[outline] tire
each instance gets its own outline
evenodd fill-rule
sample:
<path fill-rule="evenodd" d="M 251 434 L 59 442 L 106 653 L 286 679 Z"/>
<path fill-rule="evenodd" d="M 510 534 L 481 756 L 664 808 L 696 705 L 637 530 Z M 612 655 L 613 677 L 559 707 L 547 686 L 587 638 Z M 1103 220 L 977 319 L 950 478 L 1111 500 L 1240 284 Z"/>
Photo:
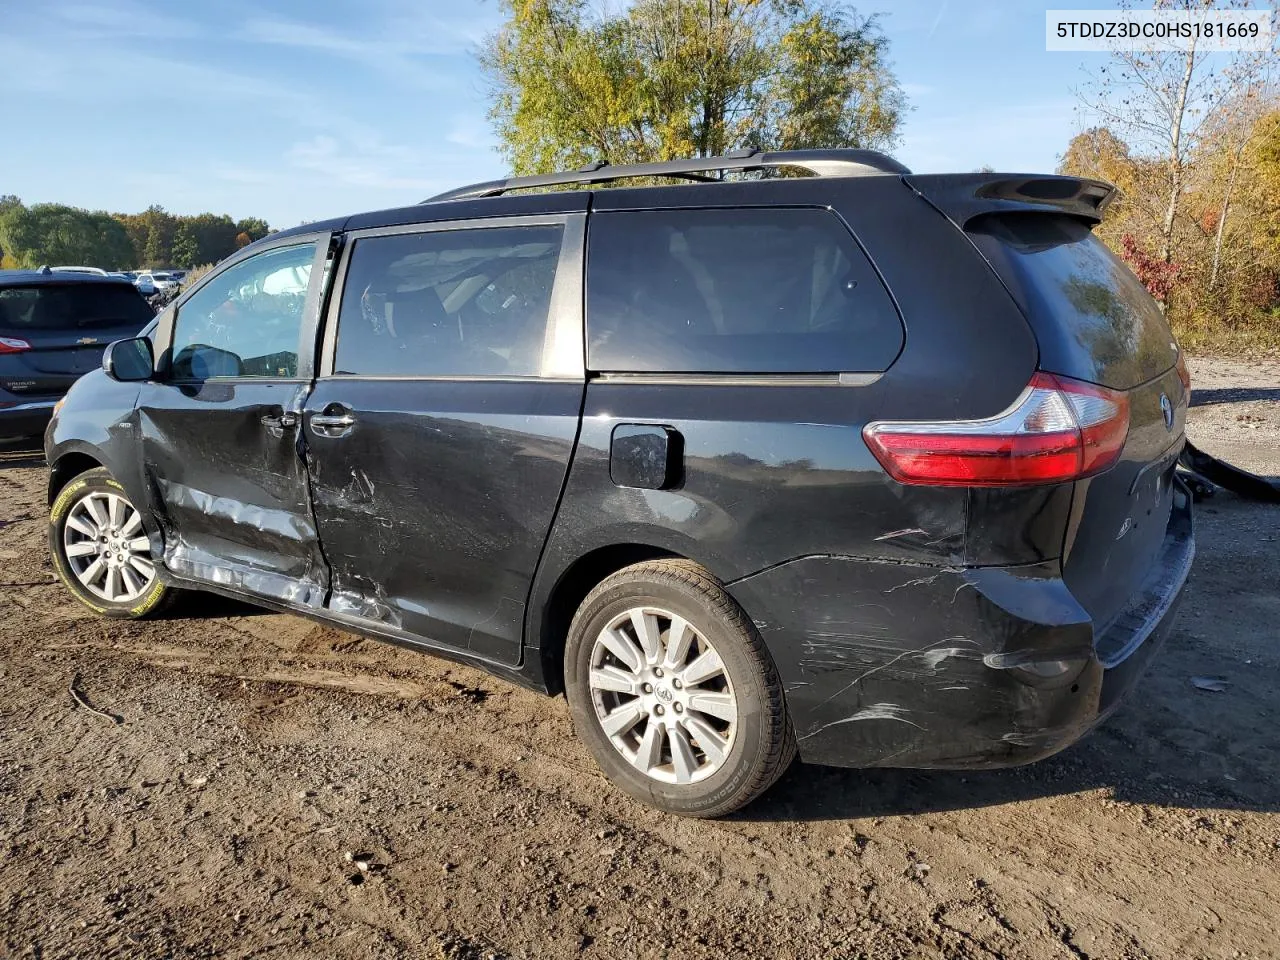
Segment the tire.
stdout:
<path fill-rule="evenodd" d="M 665 812 L 708 819 L 729 814 L 755 799 L 775 782 L 795 757 L 795 741 L 778 673 L 755 627 L 721 584 L 702 567 L 686 560 L 659 560 L 632 565 L 606 578 L 583 600 L 571 623 L 565 651 L 566 693 L 576 731 L 608 778 L 626 793 Z"/>
<path fill-rule="evenodd" d="M 149 541 L 144 545 L 146 534 L 141 525 L 141 512 L 130 502 L 121 485 L 103 468 L 96 468 L 75 476 L 61 491 L 51 507 L 48 532 L 49 548 L 57 574 L 77 600 L 104 618 L 138 619 L 153 615 L 166 608 L 176 592 L 163 583 L 150 556 Z M 102 568 L 90 577 L 88 567 L 97 562 Z M 97 530 L 109 539 L 105 542 L 88 534 Z"/>

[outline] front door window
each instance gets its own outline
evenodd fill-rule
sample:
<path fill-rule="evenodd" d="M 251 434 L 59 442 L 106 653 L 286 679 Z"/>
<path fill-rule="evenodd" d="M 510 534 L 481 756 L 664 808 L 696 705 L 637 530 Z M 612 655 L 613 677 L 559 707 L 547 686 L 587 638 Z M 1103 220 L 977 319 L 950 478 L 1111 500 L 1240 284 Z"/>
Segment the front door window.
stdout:
<path fill-rule="evenodd" d="M 307 290 L 317 248 L 314 242 L 268 250 L 243 261 L 206 283 L 181 306 L 175 324 L 172 352 L 171 379 L 201 381 L 218 377 L 289 379 L 297 376 L 299 341 Z"/>

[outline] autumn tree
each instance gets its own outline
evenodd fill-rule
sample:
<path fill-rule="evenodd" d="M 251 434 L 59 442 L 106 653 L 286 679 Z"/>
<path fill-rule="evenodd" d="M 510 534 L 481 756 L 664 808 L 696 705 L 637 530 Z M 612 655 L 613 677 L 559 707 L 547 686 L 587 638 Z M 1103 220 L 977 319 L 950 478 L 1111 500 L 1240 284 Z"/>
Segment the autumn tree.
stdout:
<path fill-rule="evenodd" d="M 887 44 L 875 20 L 818 0 L 640 0 L 614 13 L 597 13 L 583 0 L 501 0 L 508 20 L 481 49 L 480 63 L 492 87 L 491 117 L 504 154 L 518 174 L 577 167 L 596 160 L 612 164 L 720 154 L 736 148 L 883 147 L 894 143 L 905 101 L 886 59 Z"/>
<path fill-rule="evenodd" d="M 1079 95 L 1088 111 L 1137 151 L 1158 161 L 1160 216 L 1157 233 L 1159 257 L 1167 263 L 1174 258 L 1175 233 L 1188 181 L 1188 171 L 1213 125 L 1207 121 L 1218 115 L 1224 103 L 1252 81 L 1251 76 L 1270 65 L 1274 55 L 1208 53 L 1194 39 L 1184 48 L 1171 46 L 1155 50 L 1116 50 L 1093 77 L 1090 86 Z M 1153 9 L 1165 11 L 1202 11 L 1216 8 L 1249 6 L 1248 0 L 1225 4 L 1212 0 L 1154 0 Z M 1121 9 L 1134 9 L 1133 0 L 1120 3 Z"/>

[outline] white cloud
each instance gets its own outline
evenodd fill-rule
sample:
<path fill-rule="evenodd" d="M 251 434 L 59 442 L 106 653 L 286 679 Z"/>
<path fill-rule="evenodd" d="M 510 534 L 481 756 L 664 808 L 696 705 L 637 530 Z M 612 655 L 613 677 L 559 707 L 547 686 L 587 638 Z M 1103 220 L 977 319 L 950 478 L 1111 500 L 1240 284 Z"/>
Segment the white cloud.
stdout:
<path fill-rule="evenodd" d="M 113 0 L 109 4 L 71 3 L 52 6 L 44 11 L 44 15 L 59 21 L 59 29 L 64 35 L 99 38 L 129 38 L 159 40 L 173 40 L 198 36 L 201 31 L 194 22 L 171 15 L 130 0 Z"/>
<path fill-rule="evenodd" d="M 358 35 L 346 30 L 340 31 L 309 23 L 279 18 L 265 19 L 261 18 L 248 21 L 238 35 L 239 39 L 253 43 L 288 47 L 338 57 L 392 77 L 396 82 L 434 91 L 457 86 L 456 73 L 428 62 L 434 57 L 467 52 L 462 44 L 444 45 L 394 31 L 389 25 L 371 35 Z"/>

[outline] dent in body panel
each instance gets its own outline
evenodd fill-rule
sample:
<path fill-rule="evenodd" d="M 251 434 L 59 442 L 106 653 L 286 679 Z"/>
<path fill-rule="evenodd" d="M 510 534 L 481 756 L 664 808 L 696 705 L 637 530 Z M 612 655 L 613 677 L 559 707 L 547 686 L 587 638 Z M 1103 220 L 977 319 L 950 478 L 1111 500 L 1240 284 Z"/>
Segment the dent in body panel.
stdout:
<path fill-rule="evenodd" d="M 157 476 L 153 479 L 164 501 L 171 507 L 187 510 L 201 514 L 217 524 L 231 524 L 233 529 L 252 531 L 264 538 L 279 538 L 304 543 L 314 540 L 317 531 L 309 518 L 292 511 L 252 505 L 229 497 L 214 494 Z"/>
<path fill-rule="evenodd" d="M 281 418 L 300 408 L 308 386 L 294 382 L 266 381 L 206 382 L 198 384 L 145 384 L 139 397 L 138 434 L 147 501 L 164 537 L 164 565 L 178 578 L 201 581 L 303 607 L 321 606 L 328 586 L 327 568 L 320 547 L 295 428 L 288 427 Z"/>
<path fill-rule="evenodd" d="M 803 760 L 853 766 L 898 765 L 999 765 L 1013 747 L 1046 749 L 1083 729 L 1096 712 L 1099 685 L 1087 671 L 1077 683 L 1079 691 L 1068 696 L 1030 686 L 1009 673 L 1013 666 L 1047 660 L 1088 661 L 1092 652 L 1092 623 L 1060 582 L 1056 563 L 1010 568 L 929 567 L 853 556 L 828 555 L 799 558 L 729 584 L 728 589 L 755 619 L 780 671 Z M 1012 725 L 1015 739 L 1005 738 Z"/>
<path fill-rule="evenodd" d="M 583 386 L 576 382 L 384 380 L 338 377 L 319 380 L 306 408 L 309 416 L 337 402 L 351 409 L 356 423 L 342 438 L 308 434 L 308 470 L 320 537 L 333 573 L 333 609 L 393 626 L 426 639 L 509 664 L 519 662 L 526 595 L 559 498 L 577 430 Z"/>

